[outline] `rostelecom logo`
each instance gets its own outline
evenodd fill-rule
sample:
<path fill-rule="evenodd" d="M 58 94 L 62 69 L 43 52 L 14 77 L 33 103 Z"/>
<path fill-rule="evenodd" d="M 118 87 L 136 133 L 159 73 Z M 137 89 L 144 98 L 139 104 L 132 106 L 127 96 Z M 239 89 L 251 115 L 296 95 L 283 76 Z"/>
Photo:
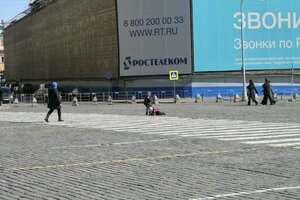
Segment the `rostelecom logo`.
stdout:
<path fill-rule="evenodd" d="M 130 55 L 129 57 L 126 57 L 124 63 L 123 61 L 124 70 L 129 70 L 130 68 L 131 65 L 132 67 L 132 63 Z"/>
<path fill-rule="evenodd" d="M 131 58 L 133 57 L 130 56 L 126 57 L 123 63 L 124 70 L 128 70 L 132 67 L 146 67 L 165 66 L 170 66 L 170 65 L 174 66 L 183 65 L 187 65 L 188 63 L 188 59 L 187 57 L 169 58 L 156 58 L 138 59 L 133 59 Z"/>

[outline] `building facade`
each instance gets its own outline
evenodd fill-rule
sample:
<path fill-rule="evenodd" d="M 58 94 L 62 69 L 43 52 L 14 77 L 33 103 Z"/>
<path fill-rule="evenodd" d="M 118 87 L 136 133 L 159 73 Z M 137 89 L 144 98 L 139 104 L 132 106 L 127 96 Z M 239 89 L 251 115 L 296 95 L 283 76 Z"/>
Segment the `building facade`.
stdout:
<path fill-rule="evenodd" d="M 5 52 L 8 56 L 6 62 L 8 67 L 7 74 L 8 80 L 20 80 L 24 82 L 45 82 L 53 80 L 62 81 L 82 81 L 86 80 L 90 81 L 95 80 L 95 81 L 104 79 L 105 72 L 111 72 L 114 78 L 118 76 L 117 59 L 117 30 L 116 25 L 115 2 L 111 0 L 100 0 L 86 1 L 76 0 L 72 1 L 66 0 L 53 0 L 47 7 L 34 14 L 25 17 L 13 25 L 5 28 Z"/>
<path fill-rule="evenodd" d="M 79 85 L 96 89 L 100 91 L 107 85 L 105 74 L 112 74 L 112 83 L 115 90 L 134 90 L 138 91 L 151 90 L 172 90 L 173 82 L 169 80 L 168 74 L 169 70 L 179 70 L 180 78 L 176 85 L 178 89 L 190 91 L 193 95 L 201 90 L 212 91 L 227 91 L 225 95 L 232 90 L 240 91 L 243 80 L 242 67 L 246 68 L 247 79 L 252 79 L 260 85 L 266 77 L 271 79 L 275 87 L 291 89 L 291 74 L 293 70 L 295 83 L 293 86 L 297 87 L 300 59 L 300 33 L 299 29 L 300 21 L 300 3 L 296 0 L 289 0 L 285 2 L 278 0 L 229 0 L 225 2 L 221 0 L 98 0 L 89 1 L 73 0 L 51 0 L 44 8 L 13 23 L 5 29 L 4 38 L 7 70 L 6 74 L 8 81 L 17 81 L 38 84 L 55 80 L 66 86 Z"/>

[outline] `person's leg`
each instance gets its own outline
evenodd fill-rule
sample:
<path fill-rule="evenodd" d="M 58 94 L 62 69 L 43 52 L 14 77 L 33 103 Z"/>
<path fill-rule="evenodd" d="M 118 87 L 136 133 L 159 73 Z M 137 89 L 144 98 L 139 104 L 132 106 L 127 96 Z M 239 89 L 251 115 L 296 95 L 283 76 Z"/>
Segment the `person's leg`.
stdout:
<path fill-rule="evenodd" d="M 63 121 L 61 117 L 61 108 L 59 108 L 57 109 L 58 115 L 58 121 Z"/>
<path fill-rule="evenodd" d="M 266 105 L 267 103 L 267 95 L 264 95 L 263 99 L 261 103 L 261 104 Z"/>
<path fill-rule="evenodd" d="M 150 106 L 146 106 L 146 115 L 149 115 L 150 113 Z"/>
<path fill-rule="evenodd" d="M 44 119 L 47 123 L 48 122 L 50 121 L 48 120 L 50 116 L 54 110 L 55 109 L 50 109 L 48 113 L 47 114 L 46 118 Z"/>
<path fill-rule="evenodd" d="M 252 96 L 250 94 L 248 97 L 248 103 L 249 107 L 251 104 L 251 100 Z"/>
<path fill-rule="evenodd" d="M 256 106 L 258 103 L 258 102 L 255 97 L 255 95 L 251 95 L 251 98 L 254 103 L 255 101 Z"/>

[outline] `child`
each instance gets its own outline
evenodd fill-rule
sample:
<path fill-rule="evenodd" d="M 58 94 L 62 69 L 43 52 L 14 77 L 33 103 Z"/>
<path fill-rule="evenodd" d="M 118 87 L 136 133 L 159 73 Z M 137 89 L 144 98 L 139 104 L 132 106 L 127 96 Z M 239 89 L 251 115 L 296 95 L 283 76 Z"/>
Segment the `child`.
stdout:
<path fill-rule="evenodd" d="M 165 115 L 165 113 L 160 110 L 160 109 L 152 107 L 150 107 L 150 115 Z"/>

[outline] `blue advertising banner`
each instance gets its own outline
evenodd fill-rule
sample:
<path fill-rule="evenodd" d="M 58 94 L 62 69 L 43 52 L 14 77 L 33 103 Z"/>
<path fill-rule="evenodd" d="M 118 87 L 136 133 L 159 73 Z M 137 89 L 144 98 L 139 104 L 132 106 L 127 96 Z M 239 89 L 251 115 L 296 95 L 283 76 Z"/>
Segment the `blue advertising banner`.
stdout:
<path fill-rule="evenodd" d="M 220 71 L 241 70 L 242 66 L 242 52 L 244 52 L 244 58 L 246 70 L 291 69 L 293 65 L 296 68 L 300 68 L 300 0 L 193 0 L 194 46 L 194 70 L 199 72 L 210 71 Z"/>

